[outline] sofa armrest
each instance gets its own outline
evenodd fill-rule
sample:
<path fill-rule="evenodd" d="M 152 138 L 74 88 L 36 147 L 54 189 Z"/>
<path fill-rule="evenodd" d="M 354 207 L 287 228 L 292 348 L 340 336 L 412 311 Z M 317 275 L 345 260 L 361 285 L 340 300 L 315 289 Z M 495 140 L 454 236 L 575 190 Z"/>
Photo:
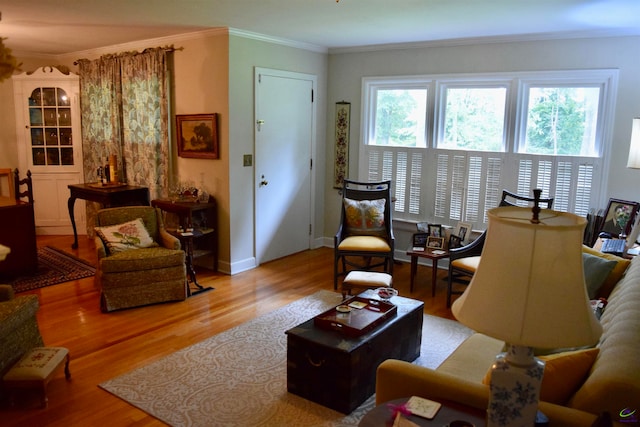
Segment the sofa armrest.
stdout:
<path fill-rule="evenodd" d="M 161 246 L 170 249 L 177 250 L 181 249 L 180 240 L 176 237 L 172 235 L 164 228 L 159 228 L 160 242 Z"/>
<path fill-rule="evenodd" d="M 380 364 L 377 371 L 376 384 L 376 405 L 392 400 L 414 396 L 418 396 L 437 401 L 450 401 L 480 409 L 484 409 L 488 406 L 489 396 L 489 386 L 461 379 L 449 374 L 439 372 L 428 368 L 397 360 L 389 359 Z M 540 401 L 539 408 L 550 420 L 550 427 L 579 427 L 590 426 L 596 419 L 595 415 L 578 410 Z"/>
<path fill-rule="evenodd" d="M 457 401 L 476 408 L 482 409 L 488 406 L 488 387 L 479 383 L 475 383 L 458 378 L 452 375 L 438 372 L 434 370 L 398 360 L 390 359 L 380 364 L 377 370 L 376 383 L 376 405 L 392 400 L 405 397 L 418 396 L 434 400 L 442 400 Z"/>
<path fill-rule="evenodd" d="M 12 300 L 15 296 L 13 288 L 11 285 L 0 285 L 0 301 L 7 301 Z"/>
<path fill-rule="evenodd" d="M 99 260 L 107 256 L 107 249 L 102 239 L 96 235 L 94 238 L 95 247 L 96 249 L 98 262 L 100 261 Z"/>

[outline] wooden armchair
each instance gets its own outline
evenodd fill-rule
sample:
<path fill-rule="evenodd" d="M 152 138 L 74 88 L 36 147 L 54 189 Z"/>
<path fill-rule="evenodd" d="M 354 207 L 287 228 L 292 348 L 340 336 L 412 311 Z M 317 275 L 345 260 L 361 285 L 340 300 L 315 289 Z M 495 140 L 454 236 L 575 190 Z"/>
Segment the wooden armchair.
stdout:
<path fill-rule="evenodd" d="M 368 271 L 382 266 L 383 271 L 392 275 L 394 260 L 394 238 L 392 226 L 391 181 L 373 182 L 359 182 L 345 179 L 342 192 L 341 217 L 340 226 L 334 237 L 334 289 L 337 289 L 338 277 L 347 275 L 349 266 L 354 270 Z"/>
<path fill-rule="evenodd" d="M 449 268 L 447 290 L 447 308 L 451 307 L 452 299 L 453 294 L 461 294 L 463 290 L 454 290 L 454 281 L 466 286 L 475 272 L 480 261 L 481 254 L 485 240 L 486 234 L 486 229 L 478 238 L 469 244 L 460 248 L 452 249 L 449 252 Z M 515 194 L 506 190 L 503 190 L 499 206 L 527 206 L 534 202 L 534 198 Z M 553 204 L 554 198 L 545 198 L 539 200 L 543 208 L 551 209 Z"/>
<path fill-rule="evenodd" d="M 185 300 L 187 296 L 187 284 L 185 260 L 185 253 L 181 249 L 179 240 L 165 230 L 160 210 L 149 206 L 130 206 L 105 209 L 98 211 L 96 218 L 96 235 L 95 239 L 98 261 L 95 279 L 101 295 L 100 307 L 103 312 L 169 301 Z M 143 222 L 140 226 L 139 219 Z"/>

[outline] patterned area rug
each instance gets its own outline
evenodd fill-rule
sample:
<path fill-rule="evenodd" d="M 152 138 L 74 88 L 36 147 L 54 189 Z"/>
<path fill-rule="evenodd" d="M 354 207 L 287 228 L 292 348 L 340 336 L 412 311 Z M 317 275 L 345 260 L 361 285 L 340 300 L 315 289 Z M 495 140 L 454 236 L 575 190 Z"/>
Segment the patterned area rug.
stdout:
<path fill-rule="evenodd" d="M 19 277 L 10 282 L 16 293 L 35 289 L 70 281 L 93 276 L 95 273 L 95 267 L 83 260 L 56 248 L 47 246 L 38 249 L 38 268 L 36 273 L 32 275 L 27 275 Z"/>
<path fill-rule="evenodd" d="M 286 379 L 286 330 L 341 302 L 341 294 L 327 291 L 319 292 L 172 354 L 154 363 L 100 384 L 100 387 L 172 426 L 290 426 L 303 427 L 307 426 L 330 427 L 357 426 L 363 415 L 375 406 L 374 395 L 348 416 L 287 392 Z M 424 319 L 421 355 L 414 363 L 433 368 L 437 367 L 472 331 L 455 321 L 425 315 Z"/>

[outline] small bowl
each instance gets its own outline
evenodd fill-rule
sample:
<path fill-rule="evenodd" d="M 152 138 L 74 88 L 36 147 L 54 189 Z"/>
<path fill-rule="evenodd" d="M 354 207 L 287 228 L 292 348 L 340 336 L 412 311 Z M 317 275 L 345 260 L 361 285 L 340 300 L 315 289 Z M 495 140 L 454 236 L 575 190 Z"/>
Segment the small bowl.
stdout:
<path fill-rule="evenodd" d="M 398 291 L 396 289 L 389 287 L 382 287 L 376 289 L 375 292 L 382 300 L 387 301 L 394 297 L 398 295 Z"/>
<path fill-rule="evenodd" d="M 350 307 L 346 305 L 340 305 L 336 307 L 336 311 L 337 311 L 340 313 L 348 313 L 351 311 L 351 307 Z"/>

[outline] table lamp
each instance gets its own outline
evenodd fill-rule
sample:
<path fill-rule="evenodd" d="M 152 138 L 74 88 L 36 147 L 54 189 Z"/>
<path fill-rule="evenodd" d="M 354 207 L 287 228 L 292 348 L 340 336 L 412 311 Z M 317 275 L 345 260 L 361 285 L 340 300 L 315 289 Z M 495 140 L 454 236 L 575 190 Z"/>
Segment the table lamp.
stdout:
<path fill-rule="evenodd" d="M 590 306 L 585 284 L 582 257 L 582 237 L 587 220 L 573 214 L 538 208 L 537 203 L 533 209 L 520 207 L 502 207 L 489 210 L 487 235 L 479 266 L 466 290 L 453 304 L 451 311 L 460 322 L 481 333 L 505 341 L 507 351 L 498 355 L 492 368 L 489 405 L 487 412 L 487 426 L 534 426 L 545 363 L 534 357 L 534 348 L 560 348 L 595 344 L 603 331 Z M 541 190 L 533 190 L 539 200 Z"/>
<path fill-rule="evenodd" d="M 627 168 L 640 168 L 640 117 L 633 119 L 632 126 L 632 130 L 628 160 Z"/>

